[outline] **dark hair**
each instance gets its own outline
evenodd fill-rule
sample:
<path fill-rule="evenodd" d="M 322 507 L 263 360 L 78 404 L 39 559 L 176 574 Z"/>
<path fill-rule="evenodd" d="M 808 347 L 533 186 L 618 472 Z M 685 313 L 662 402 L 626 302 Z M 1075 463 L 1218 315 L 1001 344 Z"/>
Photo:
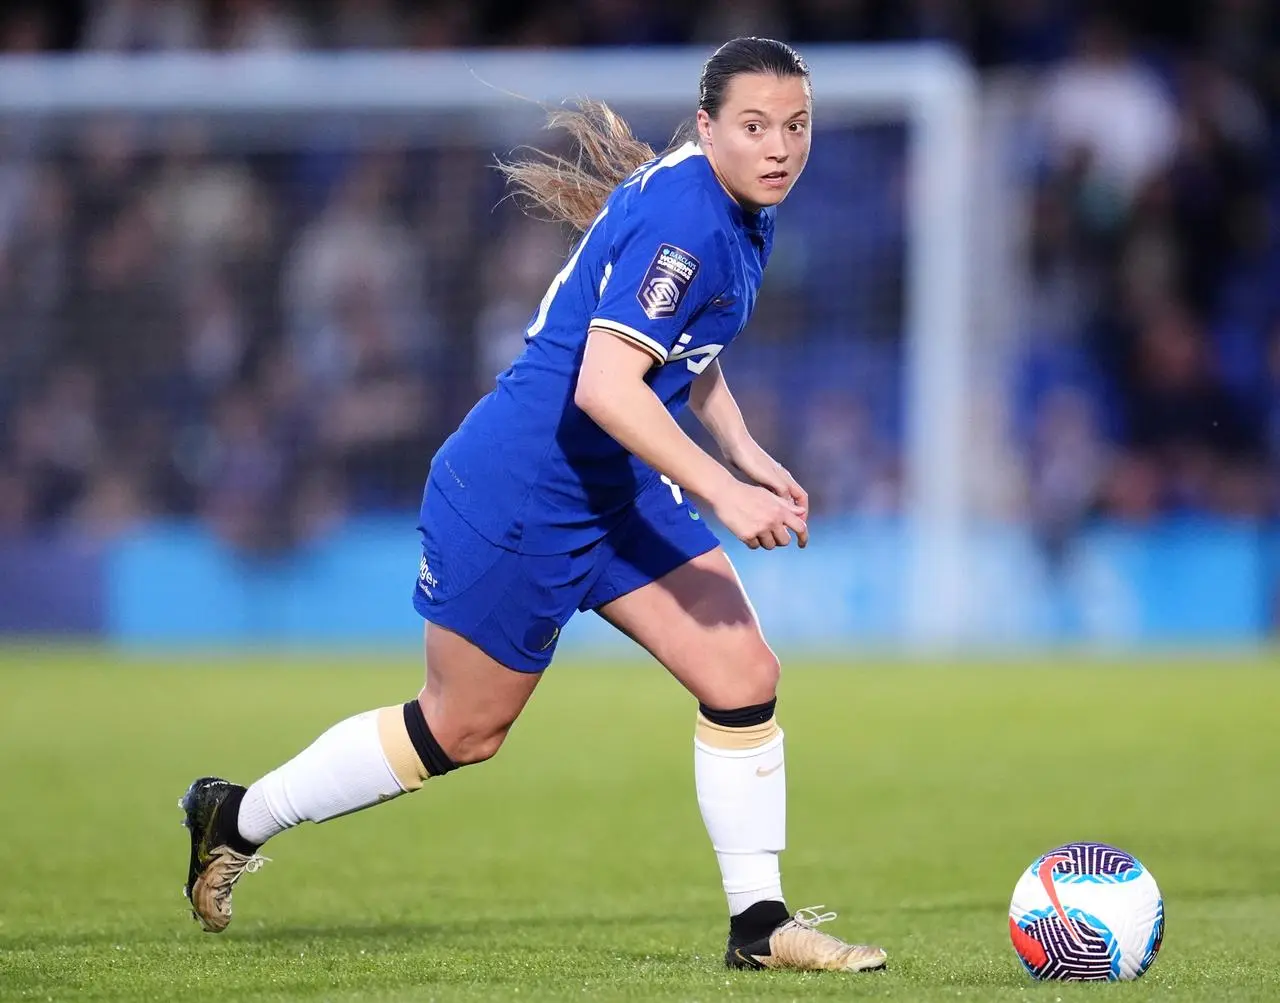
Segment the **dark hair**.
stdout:
<path fill-rule="evenodd" d="M 515 162 L 499 161 L 497 165 L 516 195 L 524 202 L 526 211 L 541 211 L 549 220 L 567 223 L 580 232 L 585 231 L 613 191 L 635 169 L 658 155 L 649 145 L 636 138 L 627 123 L 603 102 L 582 100 L 574 110 L 555 110 L 548 115 L 547 129 L 561 128 L 570 134 L 576 148 L 571 159 L 533 148 L 534 159 Z M 700 78 L 698 108 L 713 117 L 718 114 L 730 81 L 739 74 L 758 73 L 810 79 L 809 67 L 790 45 L 771 39 L 744 37 L 725 42 L 704 64 Z M 684 140 L 688 132 L 682 128 L 668 150 Z"/>
<path fill-rule="evenodd" d="M 803 77 L 807 84 L 811 77 L 809 67 L 797 51 L 790 46 L 777 40 L 754 37 L 740 37 L 723 44 L 704 64 L 699 85 L 699 109 L 706 111 L 712 118 L 716 117 L 723 103 L 728 84 L 736 75 L 749 73 L 770 74 L 780 77 Z"/>

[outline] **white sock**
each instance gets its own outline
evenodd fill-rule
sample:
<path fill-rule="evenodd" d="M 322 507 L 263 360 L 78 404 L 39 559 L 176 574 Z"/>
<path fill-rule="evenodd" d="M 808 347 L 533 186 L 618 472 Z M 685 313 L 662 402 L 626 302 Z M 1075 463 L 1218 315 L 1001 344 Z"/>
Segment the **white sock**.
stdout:
<path fill-rule="evenodd" d="M 731 917 L 762 900 L 783 900 L 778 855 L 785 847 L 786 799 L 783 734 L 772 718 L 763 725 L 740 728 L 721 727 L 699 715 L 694 757 L 697 794 L 702 817 L 717 856 Z"/>
<path fill-rule="evenodd" d="M 426 774 L 412 751 L 399 706 L 366 712 L 339 722 L 321 735 L 306 749 L 250 786 L 239 807 L 238 826 L 242 838 L 257 845 L 305 820 L 320 822 L 365 808 L 418 788 Z M 406 761 L 406 745 L 411 759 Z"/>

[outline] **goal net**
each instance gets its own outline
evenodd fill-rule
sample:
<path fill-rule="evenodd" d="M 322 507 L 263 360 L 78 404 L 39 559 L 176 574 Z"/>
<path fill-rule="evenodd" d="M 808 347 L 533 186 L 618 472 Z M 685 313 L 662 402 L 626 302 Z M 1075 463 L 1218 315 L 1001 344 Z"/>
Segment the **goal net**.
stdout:
<path fill-rule="evenodd" d="M 607 52 L 253 57 L 172 56 L 11 62 L 0 68 L 0 413 L 9 432 L 0 455 L 0 514 L 26 532 L 67 523 L 109 537 L 125 526 L 194 519 L 238 552 L 277 554 L 380 515 L 415 509 L 428 456 L 519 350 L 524 327 L 568 247 L 564 231 L 526 218 L 507 200 L 492 161 L 524 143 L 546 146 L 541 107 L 583 95 L 609 102 L 659 149 L 692 111 L 703 50 Z M 975 83 L 965 66 L 941 50 L 817 47 L 809 52 L 816 100 L 814 147 L 809 169 L 780 214 L 775 251 L 755 317 L 724 363 L 754 433 L 811 488 L 816 519 L 878 521 L 901 543 L 886 567 L 862 543 L 830 549 L 821 575 L 799 564 L 743 565 L 759 604 L 785 635 L 861 628 L 922 642 L 950 641 L 964 631 L 962 552 L 969 185 Z M 857 567 L 878 569 L 879 582 L 858 582 Z M 895 606 L 876 618 L 858 611 L 878 602 Z"/>

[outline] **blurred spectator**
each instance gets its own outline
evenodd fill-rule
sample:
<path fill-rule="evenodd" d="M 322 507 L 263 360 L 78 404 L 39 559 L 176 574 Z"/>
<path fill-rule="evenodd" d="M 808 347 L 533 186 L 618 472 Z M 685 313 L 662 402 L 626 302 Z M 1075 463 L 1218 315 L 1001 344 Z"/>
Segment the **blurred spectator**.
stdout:
<path fill-rule="evenodd" d="M 1262 443 L 1259 428 L 1215 375 L 1204 335 L 1187 309 L 1168 303 L 1152 313 L 1139 338 L 1127 408 L 1126 447 L 1156 464 L 1162 487 L 1162 503 L 1176 511 L 1213 511 L 1246 516 L 1259 514 Z"/>
<path fill-rule="evenodd" d="M 0 11 L 0 54 L 11 54 L 16 55 L 37 53 L 51 48 L 53 43 L 53 31 L 50 19 L 45 9 L 38 3 L 18 3 Z"/>
<path fill-rule="evenodd" d="M 55 347 L 57 316 L 64 302 L 69 262 L 66 235 L 69 211 L 69 194 L 61 173 L 48 164 L 11 163 L 7 166 L 0 162 L 0 401 L 31 381 L 41 371 Z"/>
<path fill-rule="evenodd" d="M 341 327 L 346 354 L 343 384 L 335 388 L 319 418 L 318 432 L 323 456 L 334 469 L 342 470 L 356 505 L 365 510 L 408 508 L 420 493 L 425 460 L 440 442 L 431 438 L 436 425 L 430 419 L 435 396 L 422 373 L 411 363 L 392 328 L 391 318 L 368 286 L 350 286 L 334 307 L 335 322 Z"/>
<path fill-rule="evenodd" d="M 1101 195 L 1110 192 L 1122 205 L 1128 203 L 1140 187 L 1171 160 L 1176 139 L 1176 117 L 1173 105 L 1157 77 L 1132 54 L 1123 26 L 1110 15 L 1094 14 L 1080 29 L 1073 55 L 1050 73 L 1042 102 L 1053 162 L 1060 168 L 1070 165 L 1083 172 L 1085 181 Z"/>
<path fill-rule="evenodd" d="M 204 16 L 201 5 L 197 0 L 95 0 L 89 3 L 81 44 L 85 49 L 121 52 L 158 52 L 199 48 L 204 44 Z"/>
<path fill-rule="evenodd" d="M 0 466 L 0 541 L 22 537 L 31 533 L 34 519 L 32 498 L 29 480 L 16 470 Z"/>
<path fill-rule="evenodd" d="M 405 34 L 396 5 L 390 0 L 336 0 L 325 34 L 328 45 L 334 48 L 363 49 L 384 49 L 396 47 L 403 42 Z"/>
<path fill-rule="evenodd" d="M 830 515 L 851 513 L 888 514 L 897 510 L 899 502 L 892 461 L 877 442 L 865 406 L 854 395 L 825 391 L 809 402 L 799 440 L 797 470 L 810 495 L 811 509 L 815 514 Z"/>
<path fill-rule="evenodd" d="M 109 469 L 99 472 L 87 485 L 85 491 L 72 510 L 70 522 L 76 534 L 99 540 L 108 540 L 119 537 L 143 526 L 152 512 L 148 509 L 144 493 L 134 478 L 124 471 Z"/>
<path fill-rule="evenodd" d="M 199 512 L 225 541 L 245 550 L 264 551 L 283 548 L 293 543 L 289 521 L 288 490 L 290 471 L 289 455 L 258 398 L 247 387 L 231 391 L 217 403 L 198 472 Z"/>
<path fill-rule="evenodd" d="M 727 38 L 746 36 L 769 37 L 785 37 L 787 33 L 786 19 L 780 5 L 774 0 L 741 0 L 733 4 L 708 5 L 699 13 L 692 31 L 693 40 L 708 44 L 717 44 Z"/>
<path fill-rule="evenodd" d="M 512 363 L 523 348 L 525 332 L 565 253 L 564 236 L 555 228 L 537 220 L 521 217 L 516 219 L 499 240 L 482 278 L 482 305 L 476 322 L 477 364 L 475 385 L 477 392 L 487 392 L 496 377 Z"/>
<path fill-rule="evenodd" d="M 1078 388 L 1058 386 L 1047 395 L 1034 419 L 1032 458 L 1029 489 L 1030 515 L 1043 540 L 1054 550 L 1065 543 L 1092 513 L 1102 488 L 1108 458 L 1094 401 Z"/>
<path fill-rule="evenodd" d="M 478 5 L 450 2 L 430 2 L 414 6 L 404 40 L 409 48 L 429 50 L 469 47 L 478 43 L 475 24 Z M 537 32 L 530 32 L 529 39 L 517 38 L 504 39 L 512 44 L 535 46 L 556 44 L 557 40 L 565 38 L 565 33 L 551 28 L 543 38 L 537 37 Z M 524 8 L 530 21 L 542 15 L 551 20 L 558 14 L 561 21 L 571 19 L 571 13 L 561 6 Z"/>
<path fill-rule="evenodd" d="M 212 39 L 215 49 L 266 52 L 278 52 L 298 50 L 308 46 L 309 34 L 306 24 L 287 0 L 222 0 L 213 7 Z"/>
<path fill-rule="evenodd" d="M 219 270 L 209 268 L 188 281 L 183 304 L 185 391 L 202 403 L 214 398 L 243 375 L 249 350 L 249 332 L 238 300 L 230 284 Z"/>
<path fill-rule="evenodd" d="M 88 235 L 83 251 L 82 269 L 65 310 L 66 325 L 63 346 L 66 356 L 93 369 L 100 379 L 109 417 L 116 419 L 129 415 L 140 394 L 156 394 L 182 354 L 177 333 L 177 293 L 143 197 L 136 197 Z"/>
<path fill-rule="evenodd" d="M 51 522 L 66 516 L 84 493 L 91 472 L 102 459 L 101 421 L 98 383 L 94 373 L 85 368 L 68 366 L 55 370 L 43 385 L 18 404 L 8 424 L 7 449 L 11 470 L 21 482 L 22 511 L 35 523 Z"/>
<path fill-rule="evenodd" d="M 358 365 L 356 335 L 345 321 L 351 316 L 340 308 L 355 295 L 365 297 L 368 309 L 380 313 L 392 351 L 406 365 L 412 364 L 413 355 L 421 350 L 435 327 L 421 296 L 421 254 L 409 230 L 397 221 L 392 201 L 402 178 L 402 163 L 395 155 L 365 157 L 355 165 L 335 188 L 325 210 L 303 230 L 284 261 L 283 302 L 290 344 L 297 364 L 317 391 L 330 388 L 350 377 Z"/>
<path fill-rule="evenodd" d="M 247 165 L 240 158 L 211 156 L 208 133 L 197 123 L 185 123 L 174 131 L 154 182 L 150 186 L 149 207 L 158 236 L 177 257 L 176 265 L 184 270 L 253 262 L 263 257 L 272 233 L 273 206 L 263 198 Z"/>
<path fill-rule="evenodd" d="M 1270 459 L 1267 472 L 1267 494 L 1270 512 L 1280 514 L 1280 319 L 1272 325 L 1268 338 L 1266 362 L 1266 379 L 1261 408 Z"/>

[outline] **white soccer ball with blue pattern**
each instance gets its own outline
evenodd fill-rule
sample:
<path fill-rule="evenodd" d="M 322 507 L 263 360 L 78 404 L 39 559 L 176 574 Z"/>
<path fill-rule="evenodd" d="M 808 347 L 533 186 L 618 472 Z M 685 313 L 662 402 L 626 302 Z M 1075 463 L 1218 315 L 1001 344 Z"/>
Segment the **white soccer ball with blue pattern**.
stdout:
<path fill-rule="evenodd" d="M 1030 974 L 1038 980 L 1099 981 L 1133 980 L 1141 976 L 1152 964 L 1161 946 L 1164 930 L 1163 900 L 1155 879 L 1132 854 L 1102 843 L 1076 842 L 1055 848 L 1035 859 L 1016 885 L 1010 907 L 1010 934 L 1017 956 Z"/>

